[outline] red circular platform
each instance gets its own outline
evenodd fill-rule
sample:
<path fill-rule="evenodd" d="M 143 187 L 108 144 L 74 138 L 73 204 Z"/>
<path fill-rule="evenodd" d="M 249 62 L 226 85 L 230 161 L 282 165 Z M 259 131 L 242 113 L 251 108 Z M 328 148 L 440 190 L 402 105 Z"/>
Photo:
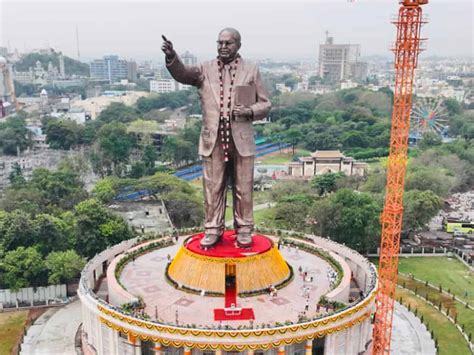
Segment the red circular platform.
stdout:
<path fill-rule="evenodd" d="M 235 231 L 231 230 L 229 231 L 225 231 L 222 240 L 212 247 L 206 250 L 203 249 L 200 244 L 200 240 L 204 237 L 204 233 L 195 234 L 188 240 L 185 246 L 187 249 L 197 254 L 212 257 L 229 257 L 236 258 L 249 256 L 264 253 L 271 249 L 273 244 L 269 238 L 258 234 L 254 234 L 252 246 L 248 248 L 241 248 L 237 246 Z"/>

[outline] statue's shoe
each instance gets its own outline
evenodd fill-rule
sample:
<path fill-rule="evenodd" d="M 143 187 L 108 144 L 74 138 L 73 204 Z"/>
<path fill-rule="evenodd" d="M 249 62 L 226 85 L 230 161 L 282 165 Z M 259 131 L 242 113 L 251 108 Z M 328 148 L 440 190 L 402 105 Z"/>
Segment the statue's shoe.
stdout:
<path fill-rule="evenodd" d="M 221 240 L 222 236 L 217 234 L 205 234 L 205 236 L 201 239 L 200 243 L 201 247 L 207 248 L 211 247 L 216 244 Z"/>
<path fill-rule="evenodd" d="M 252 244 L 252 237 L 251 233 L 238 233 L 237 236 L 237 243 L 239 247 L 244 248 L 250 247 Z"/>

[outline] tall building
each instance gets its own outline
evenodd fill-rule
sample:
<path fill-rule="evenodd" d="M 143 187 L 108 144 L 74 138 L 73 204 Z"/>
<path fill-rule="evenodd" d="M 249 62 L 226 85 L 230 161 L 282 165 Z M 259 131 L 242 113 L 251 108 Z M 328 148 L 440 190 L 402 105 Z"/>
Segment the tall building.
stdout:
<path fill-rule="evenodd" d="M 15 95 L 15 88 L 13 84 L 12 70 L 12 66 L 4 57 L 0 56 L 0 101 L 7 102 L 11 103 L 14 99 Z M 0 107 L 0 111 L 2 111 L 2 107 Z"/>
<path fill-rule="evenodd" d="M 325 44 L 321 44 L 319 48 L 319 76 L 330 83 L 337 83 L 342 80 L 346 80 L 351 79 L 355 81 L 364 79 L 367 73 L 367 64 L 360 61 L 360 45 L 344 44 L 334 44 L 334 39 L 327 34 Z"/>
<path fill-rule="evenodd" d="M 197 63 L 197 57 L 188 51 L 187 51 L 183 53 L 180 58 L 185 65 L 196 65 Z"/>
<path fill-rule="evenodd" d="M 109 84 L 115 82 L 121 79 L 127 79 L 127 61 L 119 59 L 117 55 L 111 55 L 107 56 L 104 56 L 103 59 L 97 59 L 91 62 L 90 69 L 91 77 L 96 78 L 109 80 Z"/>
<path fill-rule="evenodd" d="M 65 71 L 65 65 L 64 56 L 61 54 L 60 53 L 59 60 L 59 72 L 61 77 L 64 78 L 66 76 Z"/>
<path fill-rule="evenodd" d="M 137 67 L 137 63 L 134 61 L 128 61 L 127 64 L 127 79 L 132 82 L 134 82 L 136 81 L 138 77 L 137 72 L 138 72 Z"/>

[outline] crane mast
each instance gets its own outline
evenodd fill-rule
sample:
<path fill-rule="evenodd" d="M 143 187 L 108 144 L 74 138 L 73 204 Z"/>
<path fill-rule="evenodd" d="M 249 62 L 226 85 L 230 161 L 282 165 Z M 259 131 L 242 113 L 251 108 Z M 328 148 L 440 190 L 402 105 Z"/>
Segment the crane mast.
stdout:
<path fill-rule="evenodd" d="M 423 22 L 421 5 L 427 4 L 429 0 L 402 0 L 397 19 L 393 22 L 397 27 L 397 37 L 394 49 L 395 55 L 395 82 L 393 107 L 391 127 L 390 150 L 388 161 L 385 202 L 381 220 L 382 227 L 379 266 L 379 286 L 376 301 L 376 311 L 374 321 L 372 354 L 390 354 L 390 347 L 395 294 L 398 272 L 398 259 L 403 212 L 403 198 L 407 158 L 408 141 L 414 74 L 420 51 L 420 32 Z"/>

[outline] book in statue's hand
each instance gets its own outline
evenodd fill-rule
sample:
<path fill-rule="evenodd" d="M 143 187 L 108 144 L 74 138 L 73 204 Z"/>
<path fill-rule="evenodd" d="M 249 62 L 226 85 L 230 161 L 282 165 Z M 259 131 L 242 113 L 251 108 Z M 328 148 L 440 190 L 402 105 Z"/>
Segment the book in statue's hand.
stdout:
<path fill-rule="evenodd" d="M 255 86 L 245 85 L 239 85 L 241 86 L 236 86 L 235 91 L 235 104 L 238 105 L 242 105 L 246 107 L 250 107 L 252 105 L 256 103 L 256 90 Z"/>

